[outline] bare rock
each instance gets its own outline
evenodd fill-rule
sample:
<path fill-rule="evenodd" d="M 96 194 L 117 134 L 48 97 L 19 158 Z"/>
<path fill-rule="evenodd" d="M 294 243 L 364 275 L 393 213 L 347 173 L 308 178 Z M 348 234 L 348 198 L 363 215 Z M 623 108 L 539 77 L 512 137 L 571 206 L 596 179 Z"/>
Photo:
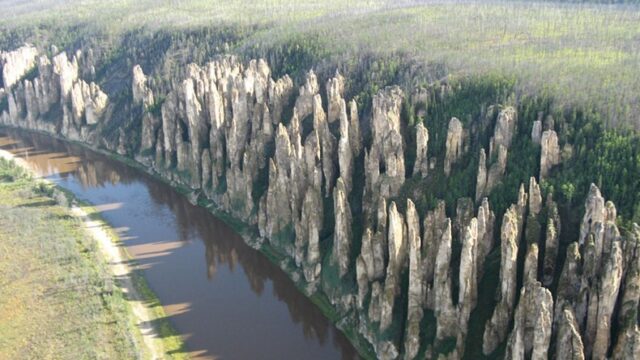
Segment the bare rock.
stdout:
<path fill-rule="evenodd" d="M 506 337 L 515 302 L 518 245 L 520 237 L 519 224 L 519 217 L 517 207 L 513 205 L 507 210 L 504 216 L 501 231 L 501 244 L 500 289 L 500 298 L 498 303 L 489 322 L 486 323 L 483 339 L 483 353 L 487 355 L 491 354 Z"/>
<path fill-rule="evenodd" d="M 516 110 L 512 107 L 508 107 L 499 112 L 496 123 L 494 131 L 493 141 L 493 149 L 497 148 L 500 145 L 504 146 L 507 149 L 509 149 L 514 135 L 516 130 L 517 119 L 517 115 Z"/>
<path fill-rule="evenodd" d="M 559 320 L 556 344 L 556 349 L 555 353 L 557 359 L 568 359 L 583 360 L 585 359 L 584 348 L 578 325 L 571 309 L 567 308 L 561 311 L 561 316 Z"/>
<path fill-rule="evenodd" d="M 341 278 L 348 272 L 351 247 L 351 212 L 346 192 L 346 188 L 341 178 L 338 178 L 336 185 L 333 191 L 335 220 L 334 242 L 332 258 L 339 268 L 339 274 Z"/>
<path fill-rule="evenodd" d="M 423 271 L 423 287 L 426 293 L 425 308 L 434 309 L 435 294 L 434 283 L 434 277 L 436 266 L 437 257 L 441 240 L 446 229 L 446 225 L 449 221 L 446 216 L 445 209 L 445 205 L 444 201 L 439 201 L 435 209 L 427 213 L 423 222 L 423 227 L 424 231 L 423 236 L 422 255 L 423 263 L 422 267 Z"/>
<path fill-rule="evenodd" d="M 418 175 L 423 177 L 427 177 L 429 164 L 427 155 L 429 136 L 427 128 L 420 121 L 416 127 L 416 157 L 413 172 L 414 176 Z"/>
<path fill-rule="evenodd" d="M 554 130 L 547 130 L 542 133 L 541 142 L 540 172 L 540 177 L 541 180 L 548 176 L 550 169 L 560 163 L 560 150 L 558 140 L 558 136 Z"/>
<path fill-rule="evenodd" d="M 406 221 L 407 225 L 407 239 L 409 246 L 409 280 L 408 297 L 407 320 L 405 332 L 405 338 L 404 355 L 405 359 L 413 359 L 417 355 L 420 344 L 420 325 L 423 315 L 423 300 L 422 267 L 421 240 L 419 216 L 412 201 L 408 199 L 407 202 Z"/>
<path fill-rule="evenodd" d="M 451 221 L 447 219 L 442 237 L 439 244 L 435 267 L 434 283 L 433 287 L 434 291 L 434 310 L 437 323 L 436 337 L 436 341 L 441 341 L 448 337 L 457 336 L 456 326 L 458 321 L 457 314 L 452 302 L 452 298 L 450 261 L 451 257 L 452 235 Z"/>
<path fill-rule="evenodd" d="M 146 109 L 154 103 L 154 99 L 153 92 L 149 88 L 147 84 L 147 80 L 145 75 L 140 65 L 136 65 L 133 67 L 132 84 L 132 91 L 134 104 L 142 104 Z"/>
<path fill-rule="evenodd" d="M 381 304 L 380 329 L 381 332 L 385 330 L 390 326 L 393 319 L 392 314 L 396 298 L 399 294 L 400 282 L 400 274 L 402 269 L 405 265 L 407 255 L 406 232 L 407 232 L 403 217 L 398 211 L 395 202 L 391 202 L 388 213 L 388 250 L 389 258 L 384 286 L 384 292 Z"/>
<path fill-rule="evenodd" d="M 344 92 L 344 78 L 337 70 L 335 76 L 327 81 L 326 86 L 327 95 L 328 103 L 328 112 L 327 121 L 332 124 L 334 121 L 338 120 L 341 115 L 344 101 L 342 97 Z"/>
<path fill-rule="evenodd" d="M 535 177 L 531 177 L 529 184 L 529 211 L 533 216 L 537 216 L 540 212 L 542 208 L 542 197 L 540 187 L 536 181 Z"/>
<path fill-rule="evenodd" d="M 2 70 L 2 75 L 4 88 L 8 90 L 12 87 L 30 70 L 36 65 L 36 59 L 38 52 L 36 48 L 30 44 L 26 44 L 15 50 L 7 52 L 0 52 L 0 67 Z"/>
<path fill-rule="evenodd" d="M 454 117 L 449 122 L 445 147 L 444 171 L 447 176 L 450 174 L 451 168 L 463 154 L 463 127 L 461 121 Z"/>
<path fill-rule="evenodd" d="M 319 93 L 319 87 L 316 75 L 312 70 L 307 73 L 304 85 L 300 87 L 299 91 L 299 95 L 295 103 L 295 110 L 300 119 L 303 119 L 314 111 L 314 97 Z"/>

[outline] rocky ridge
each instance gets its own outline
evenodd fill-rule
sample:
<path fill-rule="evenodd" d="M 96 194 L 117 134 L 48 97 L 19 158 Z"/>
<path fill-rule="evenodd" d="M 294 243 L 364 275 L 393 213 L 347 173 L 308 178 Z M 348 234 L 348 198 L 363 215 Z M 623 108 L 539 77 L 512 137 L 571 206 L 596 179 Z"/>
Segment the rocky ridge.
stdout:
<path fill-rule="evenodd" d="M 256 248 L 269 247 L 283 256 L 281 267 L 310 294 L 325 296 L 341 319 L 340 326 L 355 330 L 380 359 L 461 358 L 466 354 L 472 315 L 477 307 L 489 254 L 499 253 L 498 294 L 482 334 L 483 354 L 492 355 L 504 343 L 507 358 L 628 358 L 639 357 L 640 342 L 637 315 L 640 298 L 640 228 L 622 235 L 616 225 L 616 206 L 606 201 L 594 184 L 586 200 L 579 240 L 569 245 L 563 260 L 558 236 L 562 230 L 557 206 L 550 194 L 544 197 L 535 177 L 520 186 L 517 201 L 503 214 L 495 214 L 487 198 L 506 173 L 509 150 L 519 125 L 516 110 L 510 106 L 497 111 L 488 148 L 480 147 L 475 198 L 459 198 L 450 214 L 444 201 L 422 214 L 411 199 L 398 199 L 409 173 L 426 179 L 440 172 L 449 177 L 469 149 L 473 130 L 457 118 L 451 118 L 446 132 L 441 169 L 430 168 L 429 131 L 422 123 L 407 129 L 401 117 L 405 92 L 397 86 L 381 89 L 372 99 L 370 119 L 360 116 L 356 100 L 345 98 L 345 78 L 337 72 L 322 88 L 314 71 L 309 71 L 299 89 L 287 75 L 275 80 L 265 60 L 241 61 L 233 57 L 220 57 L 204 65 L 189 64 L 186 77 L 167 94 L 155 94 L 140 65 L 131 70 L 131 106 L 140 109 L 139 144 L 132 143 L 123 125 L 113 124 L 114 105 L 97 84 L 82 79 L 85 58 L 80 52 L 70 58 L 63 52 L 52 58 L 33 55 L 39 76 L 5 87 L 8 107 L 0 117 L 1 124 L 46 132 L 129 156 L 169 181 L 192 190 L 195 199 L 207 200 L 256 230 L 257 237 L 248 241 Z M 542 122 L 533 123 L 531 139 L 541 147 L 539 180 L 546 178 L 561 161 L 559 139 L 552 125 L 542 132 Z M 406 131 L 415 131 L 415 161 L 408 171 Z M 30 61 L 3 62 L 3 73 L 22 74 Z M 20 48 L 6 58 L 29 58 L 31 49 Z M 423 322 L 434 318 L 435 333 L 427 334 Z M 115 125 L 119 135 L 114 138 L 99 136 Z M 362 129 L 370 129 L 370 141 L 364 141 Z"/>

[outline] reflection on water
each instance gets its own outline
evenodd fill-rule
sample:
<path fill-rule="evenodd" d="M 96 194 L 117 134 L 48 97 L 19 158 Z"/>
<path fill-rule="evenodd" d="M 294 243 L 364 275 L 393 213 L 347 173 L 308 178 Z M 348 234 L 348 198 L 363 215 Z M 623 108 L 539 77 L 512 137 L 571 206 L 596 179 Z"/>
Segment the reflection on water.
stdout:
<path fill-rule="evenodd" d="M 164 305 L 171 322 L 184 337 L 190 352 L 199 358 L 232 359 L 348 359 L 357 357 L 351 345 L 306 297 L 299 292 L 285 274 L 258 252 L 245 244 L 240 237 L 221 221 L 202 208 L 191 205 L 186 199 L 166 185 L 139 171 L 80 147 L 39 135 L 3 129 L 0 133 L 0 148 L 10 151 L 30 162 L 40 174 L 71 190 L 78 196 L 91 202 L 114 227 L 140 267 L 145 270 L 145 277 Z"/>

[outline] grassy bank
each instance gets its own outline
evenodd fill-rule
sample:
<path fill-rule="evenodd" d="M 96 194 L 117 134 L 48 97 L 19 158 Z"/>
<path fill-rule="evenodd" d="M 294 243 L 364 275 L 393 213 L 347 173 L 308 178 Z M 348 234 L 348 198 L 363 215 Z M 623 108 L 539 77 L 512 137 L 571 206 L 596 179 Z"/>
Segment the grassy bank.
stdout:
<path fill-rule="evenodd" d="M 80 218 L 72 215 L 67 205 L 71 196 L 47 183 L 31 178 L 27 172 L 13 163 L 0 158 L 0 280 L 0 359 L 31 358 L 121 358 L 125 359 L 150 358 L 151 353 L 138 329 L 139 315 L 133 308 L 142 304 L 148 309 L 146 314 L 158 333 L 154 348 L 161 349 L 165 358 L 186 358 L 182 341 L 169 325 L 166 315 L 155 296 L 148 288 L 141 274 L 134 272 L 128 275 L 136 288 L 135 295 L 121 291 L 123 279 L 116 279 L 94 237 L 89 234 Z M 102 224 L 96 212 L 86 206 L 82 208 L 89 218 Z M 118 240 L 114 233 L 107 231 L 111 240 Z"/>

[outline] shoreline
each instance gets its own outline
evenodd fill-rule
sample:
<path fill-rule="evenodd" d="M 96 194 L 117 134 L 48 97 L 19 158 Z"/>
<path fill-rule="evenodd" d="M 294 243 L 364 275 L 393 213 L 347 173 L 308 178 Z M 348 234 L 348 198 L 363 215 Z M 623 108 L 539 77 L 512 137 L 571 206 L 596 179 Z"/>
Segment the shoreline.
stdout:
<path fill-rule="evenodd" d="M 115 231 L 99 214 L 92 205 L 79 199 L 72 192 L 37 175 L 35 169 L 26 161 L 5 150 L 0 149 L 0 158 L 11 161 L 31 174 L 35 180 L 42 182 L 64 193 L 71 202 L 69 209 L 70 214 L 81 221 L 83 231 L 90 236 L 98 246 L 99 252 L 107 264 L 111 275 L 118 279 L 117 283 L 123 293 L 129 306 L 129 315 L 133 320 L 139 336 L 143 342 L 140 354 L 150 359 L 188 359 L 189 357 L 180 336 L 167 321 L 163 306 L 149 307 L 149 303 L 159 303 L 157 297 L 149 288 L 143 275 L 139 270 L 127 263 L 133 258 L 124 247 Z M 178 350 L 168 357 L 166 351 L 173 351 Z M 154 325 L 153 321 L 160 321 L 159 327 Z"/>

